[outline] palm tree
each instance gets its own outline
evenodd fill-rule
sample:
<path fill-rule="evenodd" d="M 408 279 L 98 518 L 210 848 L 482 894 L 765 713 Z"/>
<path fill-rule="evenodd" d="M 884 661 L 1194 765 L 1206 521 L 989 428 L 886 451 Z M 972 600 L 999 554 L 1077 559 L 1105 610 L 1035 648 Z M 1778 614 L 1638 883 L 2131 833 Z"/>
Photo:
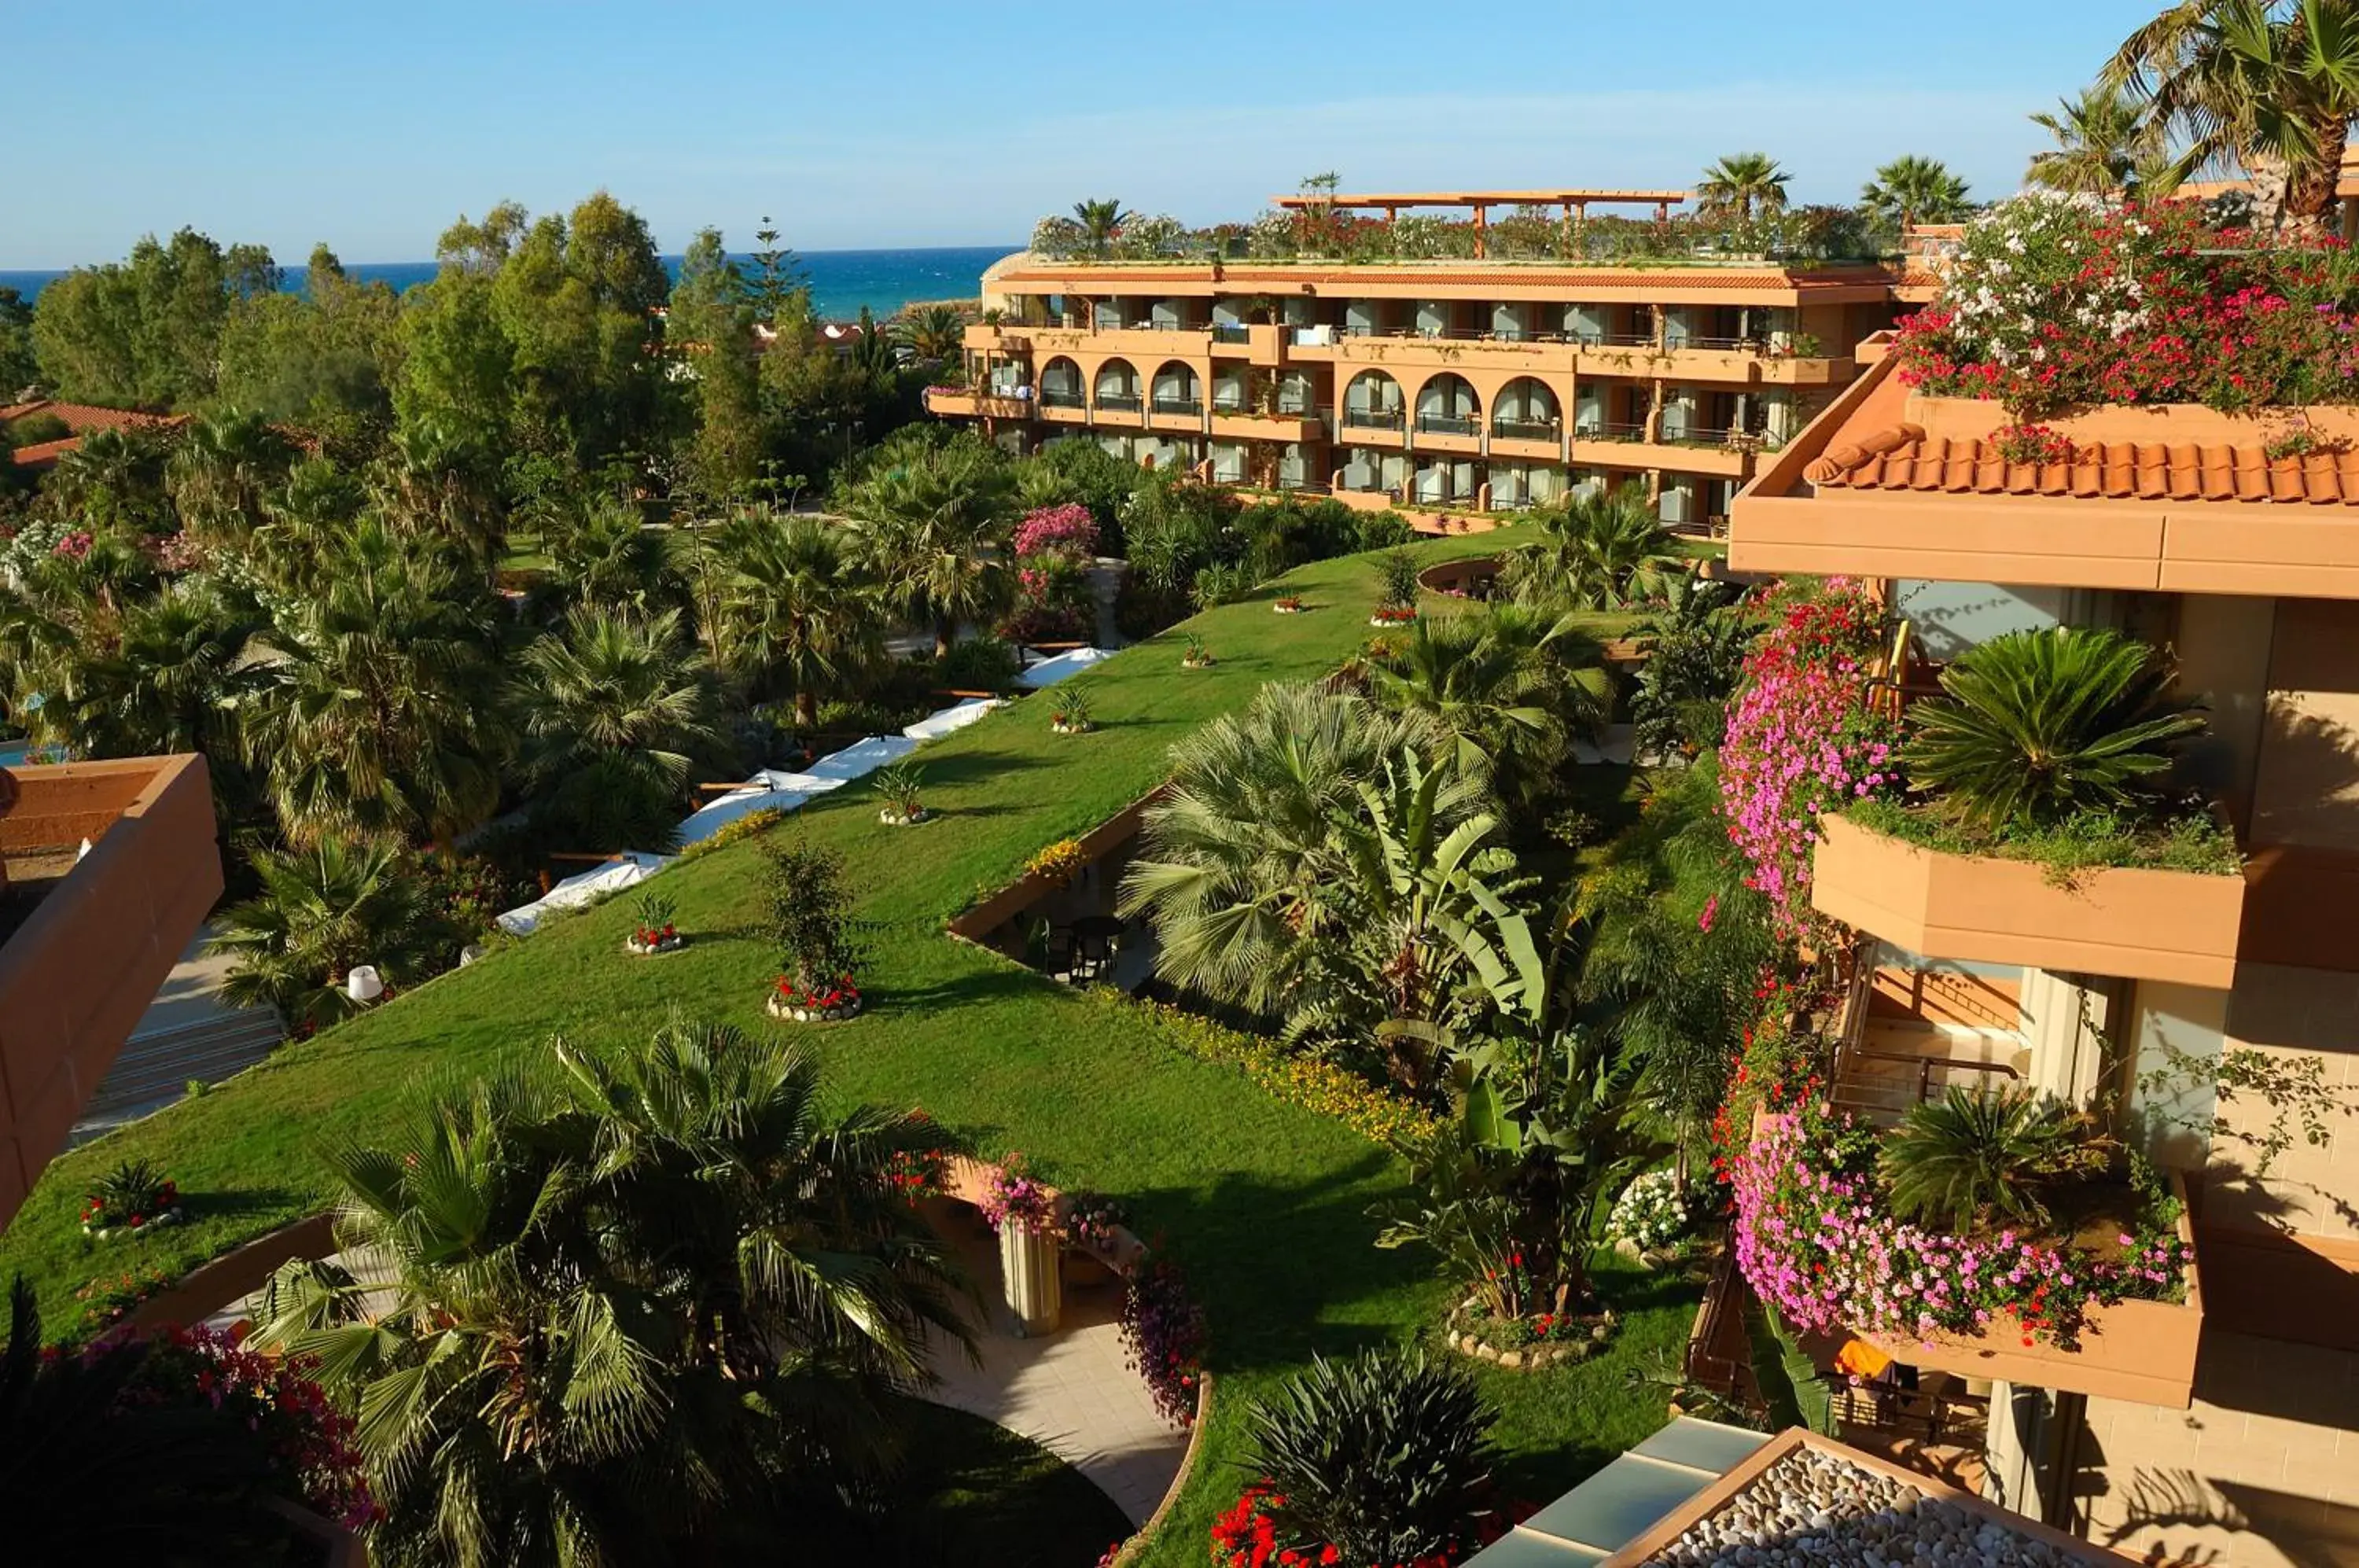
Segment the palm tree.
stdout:
<path fill-rule="evenodd" d="M 997 454 L 959 441 L 938 449 L 911 448 L 899 461 L 880 463 L 849 490 L 842 507 L 861 531 L 861 553 L 884 583 L 888 599 L 905 613 L 933 626 L 937 659 L 948 657 L 960 623 L 983 623 L 1009 605 L 1015 589 L 1006 549 L 1014 518 L 1013 483 Z"/>
<path fill-rule="evenodd" d="M 695 1543 L 737 1525 L 778 1529 L 799 1498 L 874 1479 L 891 1438 L 877 1407 L 926 1383 L 923 1338 L 966 1342 L 956 1269 L 891 1177 L 910 1161 L 947 1151 L 941 1131 L 919 1116 L 824 1108 L 813 1061 L 775 1037 L 749 1038 L 725 1027 L 673 1023 L 605 1061 L 554 1042 L 560 1071 L 553 1090 L 503 1077 L 436 1099 L 407 1138 L 332 1156 L 344 1192 L 338 1226 L 347 1252 L 381 1260 L 367 1280 L 331 1265 L 288 1265 L 271 1285 L 260 1340 L 321 1357 L 323 1377 L 356 1397 L 375 1493 L 388 1513 L 371 1539 L 380 1562 L 529 1565 L 714 1558 Z"/>
<path fill-rule="evenodd" d="M 241 539 L 261 520 L 265 495 L 285 478 L 295 456 L 293 446 L 259 415 L 231 410 L 201 416 L 191 423 L 166 465 L 166 485 L 185 526 L 214 538 Z"/>
<path fill-rule="evenodd" d="M 2137 99 L 2125 90 L 2093 85 L 2074 99 L 2060 100 L 2056 113 L 2036 113 L 2029 118 L 2056 139 L 2056 148 L 2033 154 L 2026 177 L 2030 185 L 2073 193 L 2106 196 L 2130 192 L 2158 198 L 2168 196 L 2192 169 L 2186 158 L 2169 159 L 2164 155 L 2161 140 Z"/>
<path fill-rule="evenodd" d="M 1547 542 L 1520 548 L 1503 565 L 1498 586 L 1507 597 L 1523 603 L 1584 610 L 1623 607 L 1659 593 L 1668 575 L 1683 558 L 1641 487 L 1633 483 L 1613 491 L 1583 490 L 1538 516 Z"/>
<path fill-rule="evenodd" d="M 718 545 L 729 574 L 723 614 L 726 666 L 754 691 L 766 696 L 783 689 L 793 692 L 796 724 L 806 732 L 817 726 L 820 698 L 842 691 L 873 664 L 882 652 L 883 606 L 877 588 L 859 572 L 844 530 L 813 518 L 756 515 L 735 520 L 723 531 Z"/>
<path fill-rule="evenodd" d="M 957 307 L 946 304 L 930 304 L 913 309 L 895 324 L 895 337 L 920 363 L 938 364 L 956 358 L 962 351 L 967 318 Z"/>
<path fill-rule="evenodd" d="M 2359 114 L 2359 0 L 2180 0 L 2127 38 L 2103 71 L 2102 85 L 2125 91 L 2143 103 L 2158 136 L 2176 136 L 2192 163 L 2283 169 L 2287 180 L 2285 210 L 2299 223 L 2321 225 L 2335 209 L 2342 160 L 2353 119 Z"/>
<path fill-rule="evenodd" d="M 355 964 L 372 964 L 394 985 L 427 975 L 456 937 L 429 906 L 416 868 L 394 847 L 384 844 L 352 845 L 326 838 L 308 849 L 257 852 L 253 860 L 261 892 L 224 911 L 206 951 L 234 960 L 221 989 L 234 1005 L 274 1007 L 289 1023 L 325 1025 L 356 1007 L 342 988 L 346 975 Z"/>
<path fill-rule="evenodd" d="M 1118 199 L 1093 199 L 1076 202 L 1072 209 L 1075 221 L 1079 223 L 1094 258 L 1104 259 L 1123 226 L 1135 215 L 1124 209 Z"/>
<path fill-rule="evenodd" d="M 1567 753 L 1572 730 L 1593 728 L 1604 719 L 1604 698 L 1594 643 L 1581 635 L 1572 617 L 1506 602 L 1484 613 L 1419 618 L 1405 639 L 1369 665 L 1371 695 L 1379 705 L 1397 711 L 1419 711 L 1433 718 L 1455 741 L 1458 765 L 1469 773 L 1490 776 L 1506 799 L 1527 800 L 1548 784 Z"/>
<path fill-rule="evenodd" d="M 168 532 L 170 506 L 165 485 L 168 439 L 138 426 L 92 430 L 62 454 L 43 488 L 63 510 L 94 529 L 116 527 L 136 533 Z"/>
<path fill-rule="evenodd" d="M 526 774 L 549 791 L 551 810 L 602 847 L 664 847 L 670 829 L 665 816 L 681 799 L 693 756 L 719 746 L 714 694 L 705 659 L 686 639 L 677 610 L 647 618 L 582 606 L 570 614 L 559 632 L 536 640 L 525 652 L 516 698 Z"/>
<path fill-rule="evenodd" d="M 1704 170 L 1696 187 L 1702 215 L 1718 218 L 1733 213 L 1740 220 L 1750 221 L 1757 208 L 1764 212 L 1782 212 L 1788 201 L 1786 187 L 1791 177 L 1767 153 L 1748 152 L 1724 156 Z"/>
<path fill-rule="evenodd" d="M 1875 178 L 1863 187 L 1860 204 L 1872 217 L 1903 231 L 1919 224 L 1940 224 L 1959 222 L 1971 211 L 1966 180 L 1951 173 L 1940 160 L 1916 155 L 1905 155 L 1876 169 Z"/>
<path fill-rule="evenodd" d="M 568 603 L 646 615 L 687 602 L 687 591 L 679 531 L 647 527 L 636 507 L 625 500 L 607 499 L 592 503 L 553 534 L 551 544 L 555 580 Z"/>
<path fill-rule="evenodd" d="M 82 650 L 82 658 L 67 661 L 71 676 L 53 696 L 71 715 L 75 753 L 91 757 L 161 755 L 226 748 L 235 741 L 229 706 L 235 664 L 251 629 L 207 583 L 182 578 L 152 598 L 136 603 L 124 614 L 112 648 Z"/>
<path fill-rule="evenodd" d="M 308 594 L 280 603 L 274 621 L 248 644 L 245 678 L 255 689 L 239 702 L 240 735 L 246 759 L 267 773 L 274 805 L 284 832 L 299 844 L 332 835 L 394 841 L 447 834 L 482 822 L 496 803 L 506 735 L 499 720 L 495 633 L 481 585 L 461 578 L 433 541 L 399 537 L 366 518 L 337 535 L 320 561 L 317 583 Z"/>
<path fill-rule="evenodd" d="M 437 536 L 463 550 L 487 575 L 495 567 L 506 539 L 506 520 L 499 486 L 499 466 L 493 455 L 476 445 L 452 438 L 434 420 L 397 428 L 374 474 L 377 500 L 386 515 L 404 527 Z"/>

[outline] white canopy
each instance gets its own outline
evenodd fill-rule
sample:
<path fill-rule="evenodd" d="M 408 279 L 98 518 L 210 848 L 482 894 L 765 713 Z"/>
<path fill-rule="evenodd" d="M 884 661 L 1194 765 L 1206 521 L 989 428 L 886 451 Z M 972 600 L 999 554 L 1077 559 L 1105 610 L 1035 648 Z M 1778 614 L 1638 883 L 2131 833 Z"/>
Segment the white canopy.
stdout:
<path fill-rule="evenodd" d="M 973 723 L 994 709 L 1005 705 L 1001 699 L 969 699 L 904 727 L 903 735 L 910 740 L 921 743 L 951 734 Z"/>
<path fill-rule="evenodd" d="M 545 914 L 552 910 L 582 908 L 639 883 L 669 864 L 676 857 L 638 852 L 627 852 L 604 864 L 558 883 L 544 898 L 497 916 L 495 923 L 503 930 L 518 936 L 531 934 Z"/>
<path fill-rule="evenodd" d="M 871 736 L 812 763 L 809 773 L 816 778 L 842 782 L 857 779 L 915 751 L 918 742 L 906 736 Z"/>
<path fill-rule="evenodd" d="M 727 823 L 758 810 L 796 811 L 813 795 L 841 787 L 844 779 L 766 768 L 750 778 L 744 788 L 713 799 L 680 822 L 677 831 L 677 842 L 683 847 L 710 837 Z"/>
<path fill-rule="evenodd" d="M 1038 689 L 1051 685 L 1093 665 L 1113 657 L 1112 651 L 1093 648 L 1083 648 L 1071 650 L 1035 664 L 1018 675 L 1018 681 L 1028 688 Z"/>

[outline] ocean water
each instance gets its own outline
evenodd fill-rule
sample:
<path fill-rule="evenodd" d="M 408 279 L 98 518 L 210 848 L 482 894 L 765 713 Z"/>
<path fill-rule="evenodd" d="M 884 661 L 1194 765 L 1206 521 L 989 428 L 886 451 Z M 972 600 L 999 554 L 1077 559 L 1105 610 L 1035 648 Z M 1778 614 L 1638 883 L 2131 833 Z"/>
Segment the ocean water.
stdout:
<path fill-rule="evenodd" d="M 1023 245 L 1006 245 L 819 251 L 799 254 L 819 315 L 828 319 L 853 319 L 864 307 L 884 318 L 909 302 L 974 298 L 982 271 Z M 348 273 L 364 281 L 383 280 L 399 291 L 433 278 L 437 266 L 431 261 L 345 265 Z M 14 288 L 28 299 L 62 272 L 0 269 L 0 286 Z M 305 287 L 306 269 L 299 265 L 285 267 L 284 288 L 298 293 Z M 668 271 L 677 274 L 678 256 L 663 257 Z"/>

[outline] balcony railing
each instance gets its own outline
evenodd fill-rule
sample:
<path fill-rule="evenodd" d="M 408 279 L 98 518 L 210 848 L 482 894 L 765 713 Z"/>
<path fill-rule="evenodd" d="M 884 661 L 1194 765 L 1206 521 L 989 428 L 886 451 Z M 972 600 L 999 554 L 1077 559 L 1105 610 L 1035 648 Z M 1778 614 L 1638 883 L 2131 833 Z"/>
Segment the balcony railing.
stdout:
<path fill-rule="evenodd" d="M 1143 405 L 1143 397 L 1137 393 L 1101 393 L 1095 398 L 1096 407 L 1102 409 L 1134 413 L 1141 411 Z"/>
<path fill-rule="evenodd" d="M 1546 441 L 1559 441 L 1561 427 L 1558 420 L 1538 421 L 1499 418 L 1493 422 L 1493 436 L 1502 439 Z"/>
<path fill-rule="evenodd" d="M 1082 408 L 1087 407 L 1085 395 L 1076 391 L 1044 389 L 1038 395 L 1038 402 L 1044 408 Z"/>
<path fill-rule="evenodd" d="M 1212 328 L 1212 341 L 1216 343 L 1234 344 L 1247 343 L 1250 339 L 1250 328 L 1245 323 L 1215 323 Z"/>
<path fill-rule="evenodd" d="M 1479 433 L 1480 427 L 1476 417 L 1420 412 L 1417 418 L 1417 430 L 1421 433 L 1463 436 L 1473 436 Z"/>
<path fill-rule="evenodd" d="M 1158 395 L 1154 397 L 1152 406 L 1154 413 L 1195 417 L 1202 415 L 1202 404 L 1200 398 Z"/>
<path fill-rule="evenodd" d="M 1763 352 L 1767 346 L 1767 338 L 1756 336 L 1720 337 L 1690 335 L 1681 340 L 1669 343 L 1667 346 L 1674 351 L 1682 349 L 1729 352 Z"/>
<path fill-rule="evenodd" d="M 1346 427 L 1398 430 L 1403 428 L 1404 419 L 1403 410 L 1397 408 L 1346 408 L 1343 421 Z"/>
<path fill-rule="evenodd" d="M 1277 481 L 1277 488 L 1283 491 L 1299 494 L 1323 495 L 1331 493 L 1327 484 L 1304 477 L 1290 477 L 1281 474 Z"/>
<path fill-rule="evenodd" d="M 1647 428 L 1643 423 L 1636 424 L 1596 421 L 1576 422 L 1573 433 L 1574 441 L 1625 442 L 1641 442 L 1647 439 Z"/>

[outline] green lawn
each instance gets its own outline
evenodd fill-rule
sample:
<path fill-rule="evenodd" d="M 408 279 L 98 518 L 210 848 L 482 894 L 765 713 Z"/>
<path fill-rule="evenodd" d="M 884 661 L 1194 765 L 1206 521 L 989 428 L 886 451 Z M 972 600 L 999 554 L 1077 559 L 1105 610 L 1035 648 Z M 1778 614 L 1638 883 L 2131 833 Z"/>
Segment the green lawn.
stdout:
<path fill-rule="evenodd" d="M 1365 640 L 1375 575 L 1361 558 L 1311 565 L 1286 580 L 1313 613 L 1272 615 L 1273 588 L 1191 621 L 1221 662 L 1210 671 L 1180 671 L 1176 632 L 1127 651 L 1085 675 L 1101 730 L 1077 738 L 1051 735 L 1044 702 L 1022 701 L 921 753 L 937 822 L 913 830 L 883 827 L 864 785 L 820 797 L 781 830 L 841 847 L 864 889 L 864 913 L 879 924 L 863 977 L 871 1010 L 852 1023 L 807 1031 L 841 1096 L 922 1106 L 993 1153 L 1022 1149 L 1049 1180 L 1121 1195 L 1145 1234 L 1166 1236 L 1206 1307 L 1224 1396 L 1196 1483 L 1148 1561 L 1198 1563 L 1211 1519 L 1235 1493 L 1233 1432 L 1242 1395 L 1321 1352 L 1401 1341 L 1439 1322 L 1447 1296 L 1422 1258 L 1375 1249 L 1367 1208 L 1403 1180 L 1398 1164 L 1336 1123 L 1271 1100 L 1236 1074 L 1181 1054 L 1151 1015 L 1109 995 L 1078 994 L 943 934 L 942 924 L 979 891 L 1007 883 L 1038 847 L 1096 823 L 1164 778 L 1169 746 L 1212 715 L 1242 706 L 1264 681 L 1321 676 Z M 71 1293 L 96 1273 L 152 1265 L 178 1270 L 321 1205 L 329 1193 L 319 1152 L 329 1142 L 373 1136 L 421 1082 L 464 1078 L 506 1054 L 538 1057 L 553 1033 L 592 1045 L 642 1034 L 671 1009 L 759 1029 L 774 954 L 754 929 L 761 906 L 756 850 L 738 844 L 664 874 L 691 947 L 660 961 L 627 961 L 619 949 L 631 917 L 627 898 L 568 920 L 310 1040 L 288 1045 L 249 1073 L 59 1160 L 0 1241 L 0 1273 L 22 1269 L 38 1286 L 51 1323 L 72 1322 Z M 1633 1354 L 1678 1344 L 1695 1296 L 1648 1279 L 1613 1275 L 1632 1318 L 1612 1357 L 1535 1380 L 1488 1372 L 1525 1493 L 1542 1500 L 1660 1422 L 1661 1398 L 1624 1386 Z M 95 1172 L 125 1157 L 148 1158 L 180 1182 L 191 1223 L 128 1246 L 90 1243 L 74 1221 L 79 1196 Z M 1427 544 L 1434 557 L 1490 551 L 1498 535 Z"/>

